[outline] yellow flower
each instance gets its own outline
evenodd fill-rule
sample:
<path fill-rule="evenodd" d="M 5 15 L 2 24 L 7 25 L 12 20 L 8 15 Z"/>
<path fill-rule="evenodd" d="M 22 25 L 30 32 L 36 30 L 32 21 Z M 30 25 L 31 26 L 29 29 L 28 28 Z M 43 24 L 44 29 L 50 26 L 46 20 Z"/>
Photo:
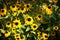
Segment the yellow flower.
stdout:
<path fill-rule="evenodd" d="M 33 18 L 29 16 L 28 15 L 25 19 L 25 23 L 29 25 L 33 23 Z"/>
<path fill-rule="evenodd" d="M 19 33 L 15 33 L 14 35 L 15 39 L 18 38 L 20 38 L 20 34 Z"/>
<path fill-rule="evenodd" d="M 11 7 L 10 5 L 10 10 L 13 11 L 17 11 L 17 6 L 13 5 Z"/>
<path fill-rule="evenodd" d="M 44 8 L 41 7 L 39 8 L 40 12 L 44 13 Z"/>
<path fill-rule="evenodd" d="M 9 21 L 6 22 L 6 27 L 11 27 L 11 22 Z"/>
<path fill-rule="evenodd" d="M 20 10 L 20 13 L 25 13 L 26 12 L 26 8 L 20 8 L 19 12 Z"/>
<path fill-rule="evenodd" d="M 12 32 L 15 33 L 16 32 L 16 28 L 14 27 L 12 27 Z"/>
<path fill-rule="evenodd" d="M 57 31 L 59 28 L 58 26 L 54 26 L 53 29 Z"/>
<path fill-rule="evenodd" d="M 9 6 L 11 4 L 11 0 L 6 0 L 6 2 Z"/>
<path fill-rule="evenodd" d="M 52 12 L 51 8 L 52 10 L 51 6 L 47 6 L 46 8 L 46 12 L 49 16 L 50 14 L 51 16 Z"/>
<path fill-rule="evenodd" d="M 17 11 L 13 11 L 12 14 L 14 16 L 18 15 L 17 14 Z"/>
<path fill-rule="evenodd" d="M 16 5 L 20 7 L 21 5 L 21 3 L 20 2 L 16 2 Z"/>
<path fill-rule="evenodd" d="M 16 38 L 15 40 L 20 40 L 20 38 Z"/>
<path fill-rule="evenodd" d="M 55 3 L 57 3 L 59 1 L 57 0 L 51 0 Z"/>
<path fill-rule="evenodd" d="M 38 37 L 39 36 L 42 36 L 42 32 L 37 32 Z"/>
<path fill-rule="evenodd" d="M 55 36 L 57 34 L 53 31 L 51 31 L 51 36 Z"/>
<path fill-rule="evenodd" d="M 1 9 L 0 14 L 2 16 L 6 15 L 7 10 L 5 9 Z"/>
<path fill-rule="evenodd" d="M 13 27 L 18 28 L 20 28 L 21 24 L 20 19 L 16 19 L 14 20 L 13 21 Z"/>
<path fill-rule="evenodd" d="M 5 37 L 9 37 L 11 33 L 12 32 L 6 31 L 4 33 Z"/>
<path fill-rule="evenodd" d="M 46 33 L 42 33 L 43 40 L 44 39 L 48 39 L 48 35 Z"/>
<path fill-rule="evenodd" d="M 18 13 L 25 13 L 26 12 L 26 8 L 18 8 Z"/>
<path fill-rule="evenodd" d="M 24 5 L 27 11 L 30 10 L 31 6 L 30 4 L 26 4 Z"/>
<path fill-rule="evenodd" d="M 38 25 L 37 24 L 33 24 L 32 23 L 31 28 L 33 31 L 38 29 Z"/>
<path fill-rule="evenodd" d="M 21 38 L 20 33 L 15 33 L 15 34 L 14 36 L 16 40 L 24 40 L 24 37 L 22 37 Z"/>
<path fill-rule="evenodd" d="M 36 17 L 38 21 L 42 20 L 42 16 L 41 15 L 37 15 Z"/>

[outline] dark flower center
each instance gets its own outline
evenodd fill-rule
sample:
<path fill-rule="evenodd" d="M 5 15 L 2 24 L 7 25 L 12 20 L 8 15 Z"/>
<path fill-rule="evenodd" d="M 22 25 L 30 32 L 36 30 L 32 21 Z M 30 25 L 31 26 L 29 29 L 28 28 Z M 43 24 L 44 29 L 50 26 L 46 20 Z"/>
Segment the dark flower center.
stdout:
<path fill-rule="evenodd" d="M 32 26 L 35 28 L 36 28 L 36 26 Z"/>
<path fill-rule="evenodd" d="M 15 36 L 18 37 L 18 35 Z"/>
<path fill-rule="evenodd" d="M 4 33 L 9 33 L 7 31 Z"/>
<path fill-rule="evenodd" d="M 28 21 L 31 21 L 30 17 L 29 19 L 28 17 Z"/>
<path fill-rule="evenodd" d="M 6 1 L 9 2 L 9 0 Z"/>
<path fill-rule="evenodd" d="M 16 39 L 19 40 L 19 38 Z"/>
<path fill-rule="evenodd" d="M 23 39 L 23 37 L 20 38 Z"/>
<path fill-rule="evenodd" d="M 42 32 L 39 34 L 42 35 Z"/>
<path fill-rule="evenodd" d="M 40 14 L 38 17 L 41 18 Z"/>
<path fill-rule="evenodd" d="M 20 8 L 17 9 L 20 10 Z"/>
<path fill-rule="evenodd" d="M 56 26 L 55 29 L 58 29 Z"/>
<path fill-rule="evenodd" d="M 24 8 L 21 8 L 21 10 L 24 10 Z"/>
<path fill-rule="evenodd" d="M 29 8 L 29 5 L 27 5 L 27 8 Z"/>
<path fill-rule="evenodd" d="M 13 30 L 15 30 L 14 28 Z"/>
<path fill-rule="evenodd" d="M 14 8 L 16 6 L 11 6 Z"/>
<path fill-rule="evenodd" d="M 10 25 L 10 23 L 7 23 L 7 25 Z"/>
<path fill-rule="evenodd" d="M 18 22 L 16 22 L 15 25 L 18 25 Z"/>
<path fill-rule="evenodd" d="M 1 11 L 4 12 L 4 10 Z"/>
<path fill-rule="evenodd" d="M 20 4 L 19 2 L 18 4 Z"/>
<path fill-rule="evenodd" d="M 49 9 L 52 7 L 48 6 Z"/>
<path fill-rule="evenodd" d="M 48 36 L 44 36 L 47 38 L 48 38 Z"/>

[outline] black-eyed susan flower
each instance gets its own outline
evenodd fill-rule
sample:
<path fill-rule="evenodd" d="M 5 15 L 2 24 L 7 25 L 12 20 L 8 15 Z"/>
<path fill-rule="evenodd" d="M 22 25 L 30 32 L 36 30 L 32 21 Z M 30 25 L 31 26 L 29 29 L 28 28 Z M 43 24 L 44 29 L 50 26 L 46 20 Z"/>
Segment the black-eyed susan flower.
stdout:
<path fill-rule="evenodd" d="M 51 31 L 51 36 L 55 36 L 57 34 L 53 31 Z"/>
<path fill-rule="evenodd" d="M 6 15 L 7 9 L 1 9 L 1 11 L 0 12 L 2 13 L 0 13 L 2 17 L 3 16 Z"/>
<path fill-rule="evenodd" d="M 32 30 L 37 30 L 38 29 L 38 25 L 36 24 L 32 24 L 31 27 Z"/>
<path fill-rule="evenodd" d="M 16 32 L 16 28 L 14 27 L 12 27 L 12 32 L 15 33 Z"/>
<path fill-rule="evenodd" d="M 46 6 L 46 13 L 49 15 L 53 14 L 52 13 L 51 6 Z"/>
<path fill-rule="evenodd" d="M 11 33 L 12 32 L 6 31 L 4 33 L 5 37 L 9 37 Z"/>
<path fill-rule="evenodd" d="M 20 8 L 19 12 L 20 10 L 20 13 L 25 13 L 26 12 L 26 8 Z"/>
<path fill-rule="evenodd" d="M 33 18 L 29 16 L 28 15 L 25 19 L 25 23 L 29 25 L 33 23 Z"/>
<path fill-rule="evenodd" d="M 39 37 L 42 36 L 42 32 L 38 31 L 40 32 L 37 32 L 37 34 Z"/>
<path fill-rule="evenodd" d="M 15 5 L 11 5 L 10 8 L 11 11 L 17 11 L 17 6 Z"/>
<path fill-rule="evenodd" d="M 16 5 L 20 7 L 21 5 L 21 3 L 17 1 L 16 4 Z"/>
<path fill-rule="evenodd" d="M 11 4 L 11 0 L 6 0 L 6 2 L 9 6 Z"/>
<path fill-rule="evenodd" d="M 17 19 L 13 20 L 13 27 L 18 28 L 22 27 L 21 26 L 21 24 L 20 19 Z"/>
<path fill-rule="evenodd" d="M 14 16 L 18 15 L 17 14 L 17 11 L 13 11 L 12 14 Z"/>
<path fill-rule="evenodd" d="M 42 33 L 43 40 L 44 39 L 48 40 L 46 39 L 48 39 L 48 34 L 44 33 Z"/>
<path fill-rule="evenodd" d="M 57 3 L 59 1 L 57 0 L 51 0 L 55 3 Z"/>
<path fill-rule="evenodd" d="M 20 38 L 20 33 L 15 33 L 14 35 L 15 39 L 18 38 Z"/>
<path fill-rule="evenodd" d="M 15 40 L 20 40 L 20 38 L 16 38 Z"/>
<path fill-rule="evenodd" d="M 24 38 L 20 38 L 20 40 L 26 40 Z"/>
<path fill-rule="evenodd" d="M 41 7 L 39 8 L 40 12 L 44 13 L 44 9 L 45 8 Z"/>
<path fill-rule="evenodd" d="M 18 40 L 24 40 L 24 37 L 21 37 L 20 34 L 16 33 L 18 34 L 15 36 L 19 36 L 14 39 Z"/>
<path fill-rule="evenodd" d="M 56 31 L 60 28 L 58 26 L 54 26 L 53 29 L 53 30 L 57 30 Z"/>
<path fill-rule="evenodd" d="M 30 10 L 31 6 L 31 4 L 26 4 L 24 5 L 27 11 Z"/>
<path fill-rule="evenodd" d="M 21 9 L 20 8 L 17 9 L 19 14 L 20 12 L 21 14 Z"/>
<path fill-rule="evenodd" d="M 41 15 L 37 15 L 36 18 L 38 21 L 42 20 L 42 16 Z"/>
<path fill-rule="evenodd" d="M 20 40 L 25 40 L 25 35 L 21 35 L 23 36 L 20 36 Z"/>
<path fill-rule="evenodd" d="M 6 27 L 11 27 L 11 22 L 9 21 L 6 22 Z"/>

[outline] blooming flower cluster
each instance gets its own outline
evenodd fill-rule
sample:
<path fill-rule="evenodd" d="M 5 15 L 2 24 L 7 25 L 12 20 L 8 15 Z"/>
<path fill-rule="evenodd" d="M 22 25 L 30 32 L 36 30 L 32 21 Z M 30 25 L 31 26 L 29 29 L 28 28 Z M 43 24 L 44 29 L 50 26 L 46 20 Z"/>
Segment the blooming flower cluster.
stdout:
<path fill-rule="evenodd" d="M 0 40 L 60 40 L 59 36 L 60 38 L 60 8 L 59 3 L 60 5 L 59 0 L 0 0 Z"/>

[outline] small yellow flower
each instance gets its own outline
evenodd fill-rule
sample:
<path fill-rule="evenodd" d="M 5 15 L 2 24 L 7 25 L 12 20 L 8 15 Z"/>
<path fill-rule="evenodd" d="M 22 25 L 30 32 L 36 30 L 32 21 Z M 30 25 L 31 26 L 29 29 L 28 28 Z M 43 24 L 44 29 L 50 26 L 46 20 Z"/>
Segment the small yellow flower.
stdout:
<path fill-rule="evenodd" d="M 55 3 L 57 3 L 59 1 L 57 0 L 51 0 Z"/>
<path fill-rule="evenodd" d="M 42 20 L 42 16 L 41 15 L 37 15 L 36 17 L 38 21 Z"/>
<path fill-rule="evenodd" d="M 56 34 L 53 30 L 51 33 L 51 36 L 55 36 Z"/>
<path fill-rule="evenodd" d="M 16 32 L 16 28 L 14 27 L 12 27 L 12 32 L 15 33 Z"/>
<path fill-rule="evenodd" d="M 11 33 L 12 32 L 6 31 L 5 30 L 5 34 L 4 32 L 5 37 L 9 37 Z"/>
<path fill-rule="evenodd" d="M 54 26 L 53 29 L 57 31 L 59 28 L 58 26 Z"/>
<path fill-rule="evenodd" d="M 17 11 L 13 11 L 12 14 L 14 16 L 18 15 L 17 14 Z"/>
<path fill-rule="evenodd" d="M 45 8 L 41 7 L 39 8 L 40 12 L 44 13 L 44 9 Z"/>
<path fill-rule="evenodd" d="M 21 38 L 20 33 L 16 33 L 14 36 L 16 40 L 24 40 L 24 37 L 22 37 Z"/>
<path fill-rule="evenodd" d="M 21 24 L 20 19 L 16 19 L 14 20 L 13 21 L 13 27 L 18 28 L 20 28 Z"/>
<path fill-rule="evenodd" d="M 11 22 L 9 21 L 6 22 L 6 27 L 11 27 Z"/>
<path fill-rule="evenodd" d="M 48 35 L 45 33 L 42 34 L 43 39 L 48 39 Z"/>
<path fill-rule="evenodd" d="M 37 32 L 38 37 L 39 36 L 42 36 L 42 32 Z"/>
<path fill-rule="evenodd" d="M 25 13 L 26 12 L 26 8 L 18 8 L 18 13 Z"/>
<path fill-rule="evenodd" d="M 33 18 L 29 16 L 28 15 L 25 19 L 25 23 L 29 25 L 33 23 Z"/>
<path fill-rule="evenodd" d="M 30 4 L 26 4 L 24 5 L 27 11 L 30 10 L 31 6 Z"/>
<path fill-rule="evenodd" d="M 17 11 L 17 6 L 13 5 L 11 7 L 10 5 L 10 10 L 13 11 Z"/>
<path fill-rule="evenodd" d="M 15 33 L 14 35 L 15 39 L 18 38 L 20 38 L 20 34 L 19 33 Z"/>
<path fill-rule="evenodd" d="M 15 40 L 20 40 L 20 38 L 16 38 Z"/>
<path fill-rule="evenodd" d="M 36 30 L 37 30 L 38 26 L 37 24 L 33 24 L 32 23 L 31 28 L 33 31 Z"/>
<path fill-rule="evenodd" d="M 47 6 L 46 9 L 46 13 L 49 15 L 53 14 L 52 13 L 51 7 L 49 6 Z"/>
<path fill-rule="evenodd" d="M 6 15 L 7 10 L 5 9 L 1 9 L 0 13 L 2 17 L 3 16 Z"/>
<path fill-rule="evenodd" d="M 26 11 L 26 8 L 20 8 L 20 12 L 23 13 L 27 12 Z"/>
<path fill-rule="evenodd" d="M 20 4 L 22 3 L 18 2 L 15 4 L 20 7 L 22 5 Z"/>

